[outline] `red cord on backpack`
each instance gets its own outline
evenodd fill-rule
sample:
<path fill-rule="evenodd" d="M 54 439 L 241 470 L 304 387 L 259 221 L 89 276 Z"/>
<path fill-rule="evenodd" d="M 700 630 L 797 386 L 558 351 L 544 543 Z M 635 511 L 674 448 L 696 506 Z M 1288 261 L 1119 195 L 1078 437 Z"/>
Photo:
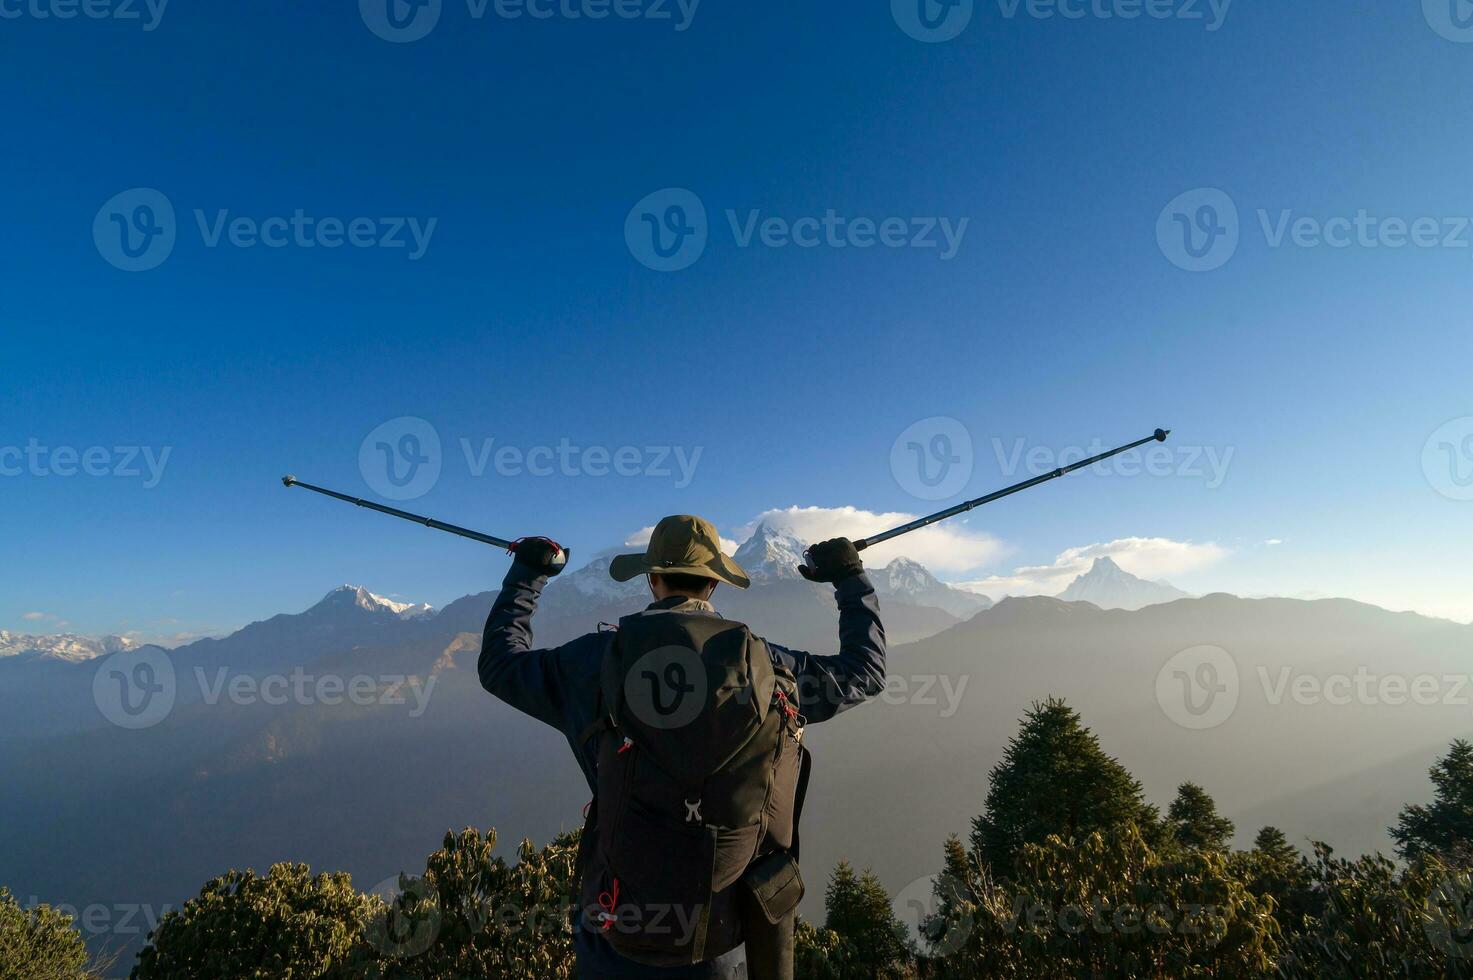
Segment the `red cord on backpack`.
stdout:
<path fill-rule="evenodd" d="M 619 879 L 613 878 L 611 891 L 601 893 L 598 898 L 598 903 L 603 912 L 599 915 L 603 921 L 602 930 L 607 931 L 611 929 L 616 919 L 620 886 Z"/>

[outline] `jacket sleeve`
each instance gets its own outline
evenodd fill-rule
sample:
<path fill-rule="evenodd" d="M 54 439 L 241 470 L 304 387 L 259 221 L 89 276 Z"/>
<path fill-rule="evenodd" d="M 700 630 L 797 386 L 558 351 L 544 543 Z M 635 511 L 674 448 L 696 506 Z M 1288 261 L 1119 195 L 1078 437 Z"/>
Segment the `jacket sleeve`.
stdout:
<path fill-rule="evenodd" d="M 546 577 L 513 562 L 485 624 L 482 649 L 477 663 L 481 685 L 489 692 L 515 708 L 566 733 L 580 722 L 583 715 L 593 710 L 579 703 L 587 698 L 579 682 L 588 680 L 589 664 L 598 662 L 598 639 L 594 633 L 553 649 L 533 649 L 531 619 Z"/>
<path fill-rule="evenodd" d="M 837 714 L 878 694 L 884 689 L 886 674 L 886 642 L 876 594 L 866 575 L 861 574 L 837 582 L 835 593 L 839 612 L 839 651 L 836 655 L 818 656 L 805 652 L 792 650 L 769 643 L 774 659 L 790 668 L 797 678 L 800 697 L 800 709 L 810 724 L 827 721 Z"/>

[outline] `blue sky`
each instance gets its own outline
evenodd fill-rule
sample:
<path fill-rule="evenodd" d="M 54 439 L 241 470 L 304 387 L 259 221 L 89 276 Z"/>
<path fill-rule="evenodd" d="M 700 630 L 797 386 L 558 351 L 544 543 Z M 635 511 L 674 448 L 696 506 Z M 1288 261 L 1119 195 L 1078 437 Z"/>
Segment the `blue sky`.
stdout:
<path fill-rule="evenodd" d="M 497 585 L 507 559 L 496 552 L 280 488 L 280 474 L 372 495 L 359 447 L 382 424 L 422 418 L 441 440 L 439 479 L 402 506 L 505 536 L 547 532 L 585 555 L 617 544 L 669 511 L 698 511 L 735 536 L 766 511 L 801 507 L 916 515 L 1032 474 L 1006 463 L 1020 446 L 1048 453 L 1175 429 L 1163 475 L 1081 474 L 989 508 L 914 549 L 950 579 L 1020 590 L 1099 552 L 1194 591 L 1340 595 L 1473 620 L 1467 534 L 1473 514 L 1473 330 L 1473 187 L 1467 180 L 1473 39 L 1429 2 L 1164 3 L 1165 18 L 1122 19 L 1113 0 L 1067 5 L 1083 17 L 1034 16 L 1057 8 L 978 0 L 956 38 L 925 44 L 904 31 L 905 2 L 776 6 L 626 2 L 623 16 L 570 17 L 598 0 L 562 0 L 545 19 L 449 0 L 425 37 L 393 44 L 370 30 L 377 3 L 168 5 L 160 16 L 57 19 L 49 0 L 3 1 L 0 72 L 10 93 L 0 185 L 9 232 L 0 246 L 0 514 L 9 560 L 0 564 L 0 629 L 172 635 L 214 631 L 305 606 L 342 581 L 435 605 Z M 902 431 L 934 417 L 954 419 L 973 441 L 969 478 L 945 500 L 921 499 L 891 452 Z M 688 191 L 706 212 L 703 250 L 687 268 L 663 272 L 625 228 L 667 218 L 671 187 Z M 597 454 L 568 477 L 472 463 L 490 448 L 600 447 L 643 475 L 602 475 Z M 116 223 L 169 230 L 173 247 L 151 270 L 128 271 Z M 1213 240 L 1202 272 L 1171 234 L 1180 225 L 1237 230 Z M 793 517 L 802 529 L 870 530 L 862 513 Z M 651 447 L 678 447 L 696 461 L 689 480 L 657 459 Z M 832 211 L 847 247 L 807 235 Z M 865 244 L 887 218 L 900 245 Z M 340 243 L 356 218 L 363 247 Z"/>

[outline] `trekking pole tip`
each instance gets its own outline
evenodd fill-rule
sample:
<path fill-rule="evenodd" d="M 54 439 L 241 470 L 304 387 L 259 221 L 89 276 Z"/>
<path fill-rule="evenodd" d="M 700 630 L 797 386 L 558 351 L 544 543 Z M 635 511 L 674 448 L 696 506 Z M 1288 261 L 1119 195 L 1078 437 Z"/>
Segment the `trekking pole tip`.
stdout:
<path fill-rule="evenodd" d="M 1171 431 L 1158 428 L 1155 431 L 1154 436 L 1157 442 L 1164 442 Z"/>
<path fill-rule="evenodd" d="M 286 475 L 281 478 L 282 485 L 289 488 L 297 482 L 295 475 Z"/>

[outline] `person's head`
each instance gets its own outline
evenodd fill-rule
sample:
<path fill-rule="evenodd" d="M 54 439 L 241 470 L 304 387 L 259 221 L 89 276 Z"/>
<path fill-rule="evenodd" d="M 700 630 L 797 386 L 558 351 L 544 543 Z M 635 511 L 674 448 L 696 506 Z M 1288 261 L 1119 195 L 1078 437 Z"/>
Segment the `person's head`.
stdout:
<path fill-rule="evenodd" d="M 618 555 L 610 562 L 610 576 L 621 583 L 640 575 L 647 575 L 650 589 L 656 600 L 678 595 L 708 600 L 719 582 L 745 589 L 751 584 L 745 572 L 722 551 L 720 539 L 713 525 L 703 519 L 689 515 L 674 515 L 661 520 L 653 530 L 648 546 L 643 554 Z"/>
<path fill-rule="evenodd" d="M 717 579 L 698 575 L 682 573 L 658 573 L 652 572 L 647 575 L 650 591 L 657 600 L 673 596 L 682 596 L 709 601 L 719 583 Z"/>

